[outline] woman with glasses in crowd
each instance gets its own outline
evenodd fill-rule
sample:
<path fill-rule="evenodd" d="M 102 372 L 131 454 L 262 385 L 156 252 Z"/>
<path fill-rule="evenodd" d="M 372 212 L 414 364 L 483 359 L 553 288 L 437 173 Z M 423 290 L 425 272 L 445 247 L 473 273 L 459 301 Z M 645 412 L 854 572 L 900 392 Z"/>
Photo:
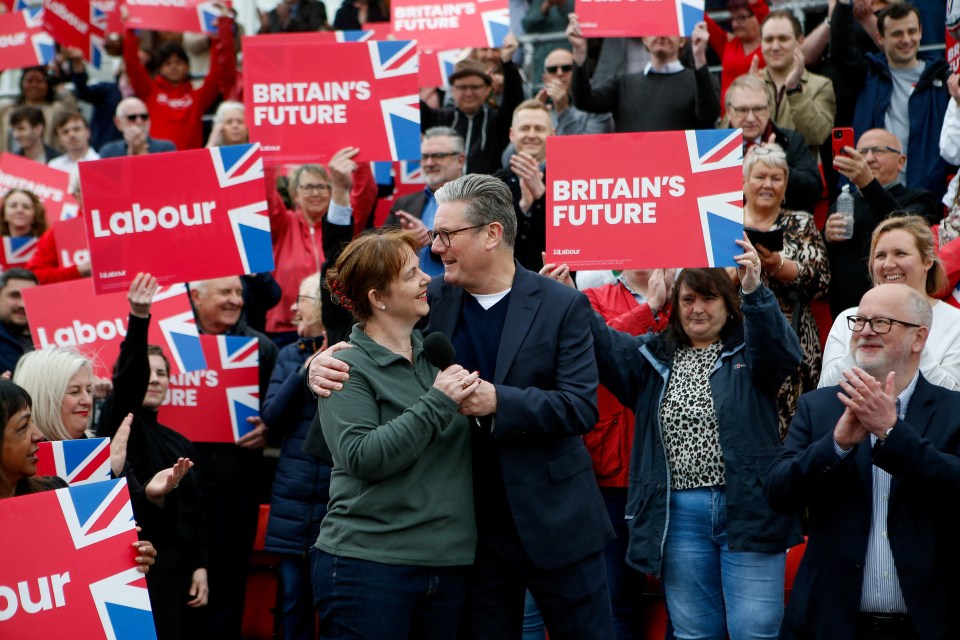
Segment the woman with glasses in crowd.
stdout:
<path fill-rule="evenodd" d="M 960 390 L 960 310 L 938 299 L 948 287 L 947 276 L 935 249 L 935 241 L 927 220 L 921 216 L 907 215 L 885 219 L 873 232 L 870 253 L 870 265 L 874 286 L 892 283 L 907 284 L 925 295 L 933 308 L 933 322 L 920 359 L 920 370 L 930 382 L 951 389 Z M 864 325 L 857 314 L 857 308 L 853 307 L 840 313 L 833 324 L 824 349 L 824 365 L 819 387 L 836 385 L 842 378 L 842 372 L 856 365 L 850 350 L 851 333 Z M 871 325 L 875 332 L 884 333 L 897 328 L 882 321 Z"/>

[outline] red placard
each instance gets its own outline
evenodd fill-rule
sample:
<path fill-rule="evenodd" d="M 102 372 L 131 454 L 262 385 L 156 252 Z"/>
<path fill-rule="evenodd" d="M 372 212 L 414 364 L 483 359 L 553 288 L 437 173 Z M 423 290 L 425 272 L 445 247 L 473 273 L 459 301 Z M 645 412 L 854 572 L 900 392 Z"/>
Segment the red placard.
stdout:
<path fill-rule="evenodd" d="M 93 361 L 96 375 L 110 378 L 113 365 L 119 353 L 120 344 L 126 335 L 129 312 L 129 303 L 124 293 L 96 296 L 88 278 L 66 282 L 24 289 L 22 293 L 34 346 L 39 349 L 55 346 L 71 346 L 79 348 Z M 199 368 L 205 363 L 196 359 L 198 333 L 186 289 L 183 283 L 159 289 L 151 308 L 151 321 L 148 337 L 150 343 L 162 346 L 171 363 L 172 373 Z"/>
<path fill-rule="evenodd" d="M 402 0 L 392 0 L 391 5 L 392 29 L 396 39 L 416 39 L 419 48 L 437 51 L 466 47 L 500 47 L 510 29 L 509 0 L 452 0 L 448 1 Z"/>
<path fill-rule="evenodd" d="M 41 6 L 5 14 L 0 13 L 0 70 L 45 65 L 51 61 L 55 54 L 55 44 L 53 38 L 43 30 L 43 11 Z"/>
<path fill-rule="evenodd" d="M 947 62 L 952 73 L 957 73 L 960 69 L 960 42 L 957 41 L 949 29 L 947 29 L 945 36 L 945 53 Z M 958 8 L 960 8 L 960 3 L 958 3 Z"/>
<path fill-rule="evenodd" d="M 0 196 L 5 195 L 10 189 L 21 188 L 33 192 L 44 205 L 48 222 L 59 220 L 68 204 L 76 202 L 68 195 L 69 174 L 11 153 L 2 153 L 0 157 Z"/>
<path fill-rule="evenodd" d="M 104 30 L 106 34 L 122 34 L 124 29 L 120 14 L 120 0 L 92 0 L 92 4 L 102 12 L 106 17 L 106 24 Z"/>
<path fill-rule="evenodd" d="M 582 32 L 585 37 L 623 37 L 646 36 L 690 36 L 697 23 L 703 20 L 704 10 L 703 0 L 576 0 L 576 12 L 581 24 Z"/>
<path fill-rule="evenodd" d="M 137 570 L 135 544 L 137 537 L 126 479 L 117 479 L 44 492 L 0 501 L 0 522 L 5 523 L 0 533 L 8 542 L 0 542 L 0 625 L 4 638 L 46 638 L 58 632 L 83 640 L 118 638 L 156 639 L 145 576 Z"/>
<path fill-rule="evenodd" d="M 206 364 L 206 368 L 172 376 L 166 399 L 160 409 L 159 420 L 195 442 L 235 442 L 254 428 L 245 419 L 259 415 L 259 362 L 258 339 L 251 337 L 199 335 L 200 353 Z"/>
<path fill-rule="evenodd" d="M 89 261 L 89 253 L 83 219 L 78 217 L 56 222 L 52 227 L 59 257 L 60 265 L 64 267 L 69 267 Z"/>
<path fill-rule="evenodd" d="M 88 0 L 43 0 L 43 23 L 45 29 L 61 47 L 76 47 L 82 51 L 85 59 L 98 69 L 105 54 L 103 46 L 108 19 L 106 14 L 95 4 Z"/>
<path fill-rule="evenodd" d="M 78 164 L 84 196 L 85 222 L 95 289 L 99 293 L 126 290 L 137 272 L 150 272 L 162 285 L 274 270 L 262 159 L 257 145 L 251 144 L 142 156 L 114 158 Z M 172 190 L 170 184 L 180 185 Z"/>
<path fill-rule="evenodd" d="M 220 11 L 214 2 L 203 0 L 124 0 L 128 11 L 126 27 L 132 29 L 149 29 L 182 32 L 215 33 L 217 20 L 220 15 Z"/>
<path fill-rule="evenodd" d="M 743 252 L 734 241 L 742 237 L 742 132 L 738 130 L 708 130 L 551 137 L 547 139 L 547 186 L 546 245 L 548 262 L 567 263 L 573 269 L 624 269 L 733 266 L 732 256 Z"/>
<path fill-rule="evenodd" d="M 349 145 L 361 149 L 356 161 L 398 160 L 419 158 L 420 121 L 417 88 L 417 57 L 415 43 L 403 41 L 376 41 L 327 44 L 306 44 L 298 33 L 289 40 L 297 46 L 284 45 L 286 36 L 272 38 L 244 37 L 244 94 L 247 106 L 247 122 L 251 138 L 261 143 L 265 156 L 273 162 L 327 162 L 336 151 Z"/>

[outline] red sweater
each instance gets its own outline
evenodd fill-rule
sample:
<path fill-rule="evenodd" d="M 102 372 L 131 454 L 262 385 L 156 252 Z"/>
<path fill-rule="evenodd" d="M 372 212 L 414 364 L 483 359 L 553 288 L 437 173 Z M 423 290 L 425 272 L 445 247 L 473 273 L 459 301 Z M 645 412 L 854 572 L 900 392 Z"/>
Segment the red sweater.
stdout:
<path fill-rule="evenodd" d="M 76 266 L 66 267 L 62 265 L 54 234 L 54 230 L 51 226 L 39 238 L 35 252 L 25 267 L 36 275 L 40 285 L 62 282 L 83 278 Z"/>
<path fill-rule="evenodd" d="M 594 470 L 599 486 L 627 488 L 629 465 L 634 436 L 634 414 L 621 404 L 611 392 L 601 385 L 598 389 L 599 420 L 594 429 L 584 436 L 584 442 L 593 459 Z M 665 305 L 654 318 L 648 304 L 638 304 L 632 293 L 619 281 L 584 291 L 594 309 L 603 316 L 609 326 L 614 329 L 636 335 L 652 331 L 661 331 L 666 327 L 669 314 L 669 305 Z"/>
<path fill-rule="evenodd" d="M 150 137 L 172 141 L 178 150 L 198 149 L 204 146 L 202 135 L 202 116 L 213 104 L 224 87 L 233 88 L 236 77 L 236 64 L 233 33 L 233 23 L 230 18 L 223 16 L 218 19 L 218 33 L 211 51 L 209 72 L 200 88 L 196 90 L 188 79 L 175 86 L 160 76 L 153 78 L 147 72 L 139 58 L 139 37 L 129 29 L 124 37 L 123 56 L 129 79 L 136 96 L 146 103 L 151 119 Z"/>
<path fill-rule="evenodd" d="M 292 320 L 291 306 L 297 297 L 301 281 L 309 275 L 317 272 L 324 261 L 322 242 L 322 220 L 310 225 L 300 212 L 287 210 L 275 187 L 277 174 L 277 168 L 268 167 L 265 174 L 269 191 L 268 204 L 275 265 L 274 277 L 283 292 L 280 302 L 267 312 L 265 330 L 269 333 L 295 330 Z M 377 196 L 377 188 L 369 163 L 360 163 L 353 177 L 350 199 L 355 225 L 354 236 L 363 229 Z"/>

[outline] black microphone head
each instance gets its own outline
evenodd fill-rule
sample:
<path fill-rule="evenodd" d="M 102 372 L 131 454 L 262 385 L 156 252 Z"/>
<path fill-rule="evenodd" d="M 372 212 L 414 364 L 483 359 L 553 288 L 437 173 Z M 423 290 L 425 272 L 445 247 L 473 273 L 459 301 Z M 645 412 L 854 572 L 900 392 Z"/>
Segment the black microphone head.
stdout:
<path fill-rule="evenodd" d="M 431 364 L 441 370 L 443 370 L 455 363 L 456 354 L 455 349 L 448 337 L 444 334 L 440 332 L 433 332 L 426 336 L 423 341 L 423 347 L 424 353 Z"/>

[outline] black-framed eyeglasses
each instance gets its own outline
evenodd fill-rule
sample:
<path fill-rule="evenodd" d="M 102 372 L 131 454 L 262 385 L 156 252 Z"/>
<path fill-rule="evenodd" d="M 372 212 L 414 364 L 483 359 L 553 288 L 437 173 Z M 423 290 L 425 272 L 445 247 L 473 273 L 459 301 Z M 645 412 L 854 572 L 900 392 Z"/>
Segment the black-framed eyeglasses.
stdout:
<path fill-rule="evenodd" d="M 740 116 L 746 116 L 747 114 L 752 112 L 753 114 L 758 116 L 768 112 L 769 110 L 769 105 L 745 106 L 740 107 L 731 105 L 730 108 L 733 112 Z"/>
<path fill-rule="evenodd" d="M 892 153 L 897 155 L 901 155 L 902 151 L 887 145 L 867 147 L 856 150 L 859 154 L 865 157 L 868 153 L 872 153 L 876 156 L 879 155 L 883 155 L 887 153 Z"/>
<path fill-rule="evenodd" d="M 544 67 L 545 71 L 550 74 L 556 74 L 559 72 L 567 73 L 572 72 L 573 68 L 573 64 L 563 64 L 561 65 L 552 65 Z"/>
<path fill-rule="evenodd" d="M 331 189 L 331 186 L 326 184 L 317 184 L 313 185 L 301 184 L 297 186 L 298 190 L 308 193 L 320 193 L 328 191 Z"/>
<path fill-rule="evenodd" d="M 918 328 L 923 325 L 920 325 L 883 317 L 867 318 L 856 315 L 851 315 L 846 317 L 849 330 L 860 333 L 868 323 L 872 330 L 878 334 L 885 334 L 890 332 L 894 324 L 912 328 Z"/>
<path fill-rule="evenodd" d="M 435 239 L 439 238 L 442 244 L 447 247 L 451 247 L 451 238 L 456 234 L 466 231 L 480 228 L 486 226 L 491 223 L 484 223 L 482 224 L 476 225 L 450 231 L 442 230 L 431 230 L 427 231 L 429 240 L 432 244 Z"/>
<path fill-rule="evenodd" d="M 460 155 L 460 152 L 456 152 L 434 153 L 421 153 L 421 162 L 432 161 L 439 161 L 449 157 Z"/>
<path fill-rule="evenodd" d="M 149 113 L 137 113 L 135 114 L 128 114 L 123 117 L 130 123 L 134 122 L 139 121 L 145 122 L 149 120 Z"/>

